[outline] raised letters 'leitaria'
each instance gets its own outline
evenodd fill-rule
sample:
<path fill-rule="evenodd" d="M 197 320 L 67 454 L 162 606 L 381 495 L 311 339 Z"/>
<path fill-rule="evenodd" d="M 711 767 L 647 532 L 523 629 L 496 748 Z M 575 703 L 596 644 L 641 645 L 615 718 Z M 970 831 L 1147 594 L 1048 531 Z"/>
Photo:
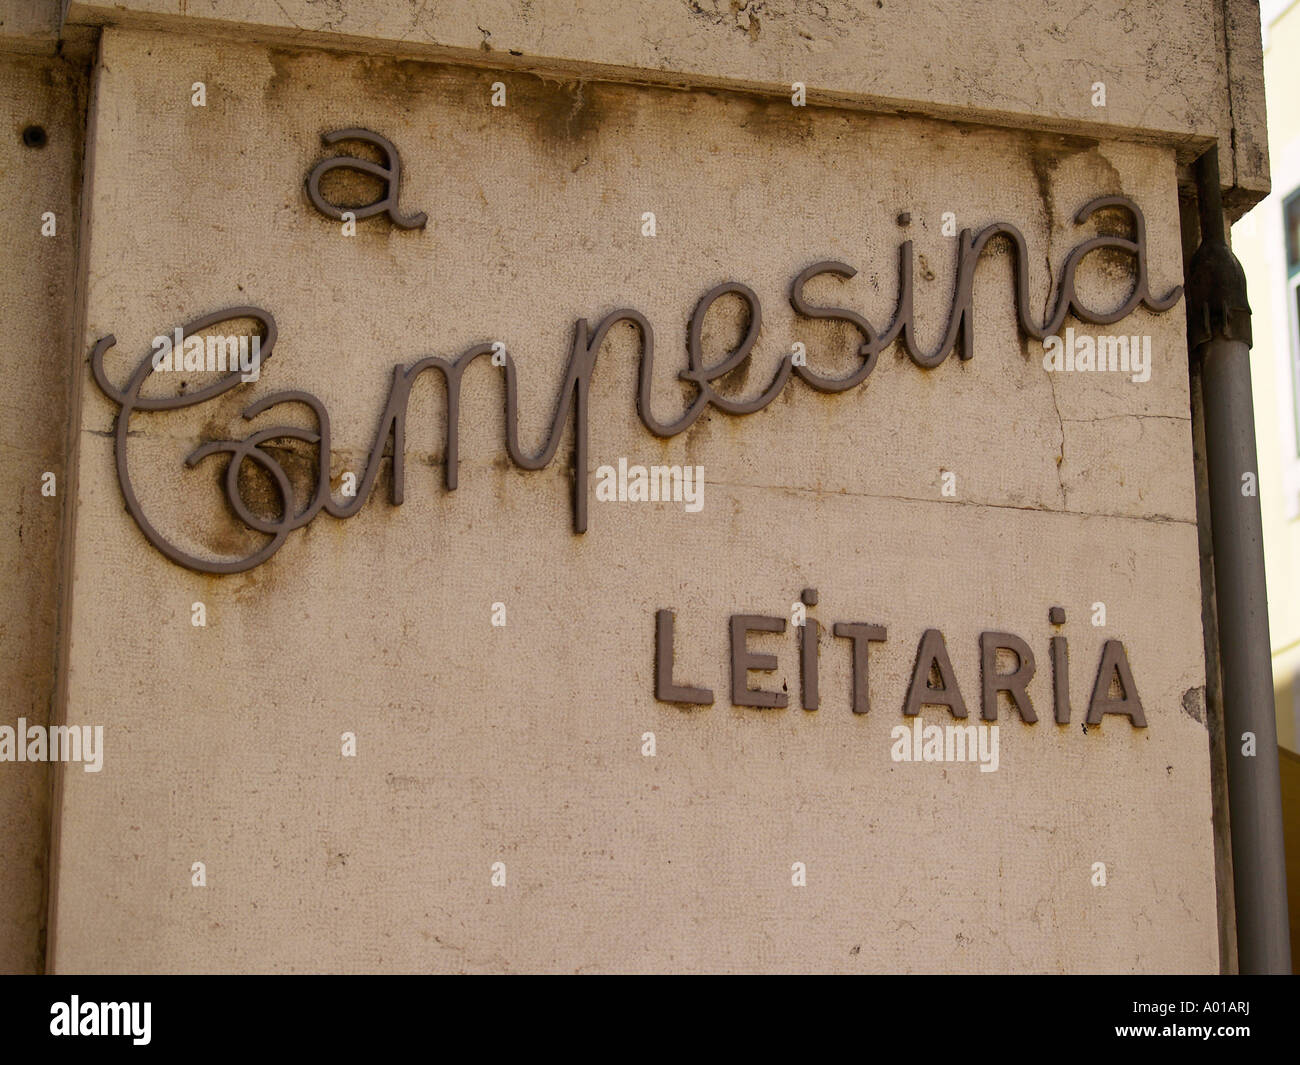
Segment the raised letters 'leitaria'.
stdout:
<path fill-rule="evenodd" d="M 1149 289 L 1144 216 L 1135 202 L 1124 196 L 1105 196 L 1092 200 L 1074 216 L 1082 224 L 1104 208 L 1125 211 L 1132 220 L 1133 238 L 1098 234 L 1079 243 L 1066 258 L 1052 313 L 1040 326 L 1029 317 L 1028 250 L 1023 234 L 1012 223 L 994 223 L 974 235 L 965 229 L 958 240 L 957 276 L 946 329 L 936 349 L 926 353 L 917 346 L 913 316 L 913 242 L 905 241 L 899 248 L 899 297 L 893 322 L 882 331 L 853 309 L 809 305 L 803 296 L 806 282 L 824 273 L 851 279 L 856 269 L 838 261 L 819 261 L 799 273 L 792 282 L 789 301 L 799 316 L 848 322 L 861 333 L 860 365 L 845 377 L 826 377 L 786 355 L 767 388 L 752 400 L 722 396 L 712 385 L 749 358 L 761 329 L 761 308 L 755 292 L 737 281 L 718 285 L 702 295 L 691 318 L 687 341 L 687 366 L 678 376 L 694 385 L 695 397 L 675 421 L 661 422 L 651 410 L 654 336 L 649 320 L 633 308 L 614 309 L 594 326 L 578 319 L 566 371 L 545 444 L 537 454 L 528 454 L 520 445 L 518 427 L 518 382 L 513 358 L 504 353 L 506 446 L 511 460 L 521 469 L 538 470 L 552 462 L 571 413 L 573 422 L 573 519 L 575 533 L 587 530 L 589 383 L 599 350 L 613 326 L 627 322 L 639 331 L 642 349 L 636 407 L 643 425 L 653 434 L 667 439 L 691 427 L 709 405 L 734 416 L 755 413 L 774 401 L 793 373 L 817 391 L 836 394 L 861 384 L 873 370 L 879 354 L 897 341 L 916 366 L 933 370 L 958 346 L 961 359 L 973 357 L 973 283 L 982 251 L 997 238 L 1011 243 L 1015 254 L 1015 300 L 1021 333 L 1037 341 L 1058 333 L 1068 315 L 1088 324 L 1109 325 L 1141 306 L 1156 312 L 1168 311 L 1182 295 L 1181 285 L 1154 299 Z M 475 344 L 453 360 L 430 356 L 394 369 L 392 385 L 356 495 L 342 502 L 333 497 L 329 483 L 330 427 L 329 415 L 317 397 L 297 389 L 265 395 L 242 411 L 248 420 L 284 403 L 300 403 L 314 411 L 317 431 L 282 425 L 260 429 L 243 439 L 206 442 L 186 458 L 190 467 L 219 452 L 229 454 L 224 481 L 228 504 L 241 522 L 270 539 L 247 557 L 225 560 L 197 557 L 172 544 L 148 521 L 132 484 L 127 455 L 128 426 L 133 413 L 172 410 L 207 402 L 242 384 L 238 369 L 196 392 L 159 398 L 141 397 L 141 387 L 154 370 L 152 354 L 145 355 L 122 389 L 110 382 L 103 367 L 105 352 L 117 342 L 111 334 L 94 344 L 90 362 L 97 387 L 120 407 L 115 426 L 116 469 L 127 508 L 148 540 L 169 559 L 192 570 L 220 574 L 248 571 L 266 561 L 283 545 L 289 533 L 311 522 L 322 510 L 336 518 L 350 517 L 364 505 L 377 478 L 387 442 L 392 439 L 391 503 L 400 506 L 404 497 L 404 452 L 408 398 L 417 376 L 434 368 L 444 376 L 447 400 L 444 460 L 445 488 L 457 488 L 460 396 L 464 371 L 477 358 L 494 355 L 493 344 Z M 1095 311 L 1081 304 L 1075 292 L 1075 275 L 1084 256 L 1105 247 L 1133 255 L 1136 275 L 1129 297 L 1113 311 Z M 738 295 L 748 306 L 750 326 L 738 346 L 722 360 L 706 365 L 702 340 L 704 320 L 713 303 L 726 294 Z M 318 447 L 317 482 L 313 497 L 297 511 L 289 480 L 280 463 L 260 445 L 275 439 L 295 439 Z M 282 506 L 277 519 L 256 515 L 241 497 L 237 477 L 245 459 L 262 467 L 277 487 Z M 261 363 L 271 359 L 278 330 L 270 312 L 239 305 L 197 318 L 179 329 L 183 337 L 228 320 L 251 317 L 262 323 Z"/>

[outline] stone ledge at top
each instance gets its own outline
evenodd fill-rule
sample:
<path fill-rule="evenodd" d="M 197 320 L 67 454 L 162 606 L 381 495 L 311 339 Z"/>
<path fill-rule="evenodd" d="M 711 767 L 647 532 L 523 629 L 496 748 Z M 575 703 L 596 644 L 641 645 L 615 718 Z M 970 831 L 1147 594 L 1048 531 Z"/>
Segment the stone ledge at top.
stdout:
<path fill-rule="evenodd" d="M 793 81 L 806 83 L 809 102 L 1107 138 L 1136 139 L 1172 145 L 1184 164 L 1218 140 L 1228 207 L 1243 210 L 1269 193 L 1259 8 L 1256 0 L 857 0 L 822 4 L 811 0 L 516 0 L 459 0 L 434 4 L 413 0 L 69 0 L 65 23 L 227 34 L 236 26 L 251 39 L 464 62 L 571 78 L 641 82 L 789 95 Z M 1094 107 L 1092 85 L 1105 83 L 1106 106 Z M 15 0 L 23 8 L 57 5 L 60 0 Z"/>
<path fill-rule="evenodd" d="M 0 51 L 13 51 L 52 55 L 57 49 L 62 19 L 63 0 L 3 0 L 0 4 Z"/>

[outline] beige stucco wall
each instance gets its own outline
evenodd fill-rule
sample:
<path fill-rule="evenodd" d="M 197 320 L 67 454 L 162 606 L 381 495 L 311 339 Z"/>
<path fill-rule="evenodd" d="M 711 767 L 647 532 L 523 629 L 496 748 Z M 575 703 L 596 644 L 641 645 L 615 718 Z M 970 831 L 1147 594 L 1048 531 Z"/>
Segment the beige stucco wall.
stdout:
<path fill-rule="evenodd" d="M 355 519 L 319 518 L 252 573 L 214 578 L 178 569 L 147 544 L 124 510 L 113 467 L 113 405 L 85 383 L 71 592 L 66 718 L 106 727 L 104 771 L 63 770 L 51 964 L 57 971 L 695 969 L 1216 971 L 1218 958 L 1198 568 L 1183 312 L 1136 313 L 1113 330 L 1151 335 L 1156 366 L 1146 385 L 1103 374 L 1048 374 L 1014 325 L 1009 256 L 989 251 L 976 284 L 976 358 L 925 372 L 887 352 L 864 388 L 828 397 L 793 382 L 767 411 L 742 419 L 713 412 L 685 434 L 660 443 L 635 419 L 636 346 L 625 329 L 606 342 L 592 386 L 592 467 L 618 460 L 705 465 L 705 509 L 592 503 L 589 532 L 571 532 L 565 458 L 534 474 L 503 463 L 499 372 L 478 364 L 466 378 L 459 490 L 441 489 L 442 390 L 424 382 L 411 406 L 406 503 L 390 507 L 384 485 Z M 519 362 L 525 443 L 536 448 L 560 383 L 574 320 L 635 306 L 657 330 L 656 414 L 677 417 L 685 322 L 705 289 L 734 278 L 762 298 L 763 334 L 744 388 L 752 396 L 796 339 L 817 365 L 848 370 L 847 335 L 794 317 L 785 298 L 791 277 L 817 259 L 840 258 L 861 270 L 853 281 L 810 285 L 809 297 L 889 320 L 901 238 L 917 241 L 917 325 L 929 342 L 946 310 L 955 253 L 939 226 L 1014 222 L 1029 239 L 1034 317 L 1081 232 L 1069 219 L 1092 196 L 1123 192 L 1146 211 L 1154 293 L 1181 281 L 1175 145 L 1142 145 L 813 108 L 731 93 L 638 88 L 107 27 L 97 77 L 83 348 L 113 332 L 108 374 L 122 383 L 158 333 L 220 307 L 250 302 L 274 313 L 281 335 L 261 382 L 197 409 L 135 417 L 129 453 L 143 504 L 161 529 L 191 550 L 237 551 L 211 464 L 186 474 L 180 461 L 198 442 L 234 432 L 243 403 L 279 388 L 318 394 L 333 418 L 332 473 L 359 469 L 396 365 L 501 338 Z M 889 753 L 920 633 L 941 627 L 968 704 L 979 706 L 977 635 L 986 628 L 1021 634 L 1037 654 L 1036 726 L 1002 717 L 1000 770 L 892 762 Z M 727 615 L 784 614 L 806 586 L 820 589 L 819 620 L 887 624 L 890 639 L 872 650 L 872 713 L 852 715 L 845 641 L 823 642 L 820 711 L 738 709 L 727 699 Z M 355 124 L 385 133 L 403 153 L 402 206 L 431 214 L 423 233 L 363 221 L 352 239 L 312 210 L 301 189 L 325 131 Z M 1124 640 L 1151 727 L 1080 728 L 1103 640 Z M 678 678 L 715 689 L 714 706 L 689 712 L 653 699 L 654 611 L 676 609 Z M 1047 609 L 1067 608 L 1075 722 L 1052 724 Z M 1121 300 L 1130 260 L 1094 256 L 1081 271 L 1080 291 L 1096 306 Z M 789 635 L 755 639 L 781 662 L 764 687 L 798 689 L 796 641 Z M 358 758 L 339 757 L 342 732 L 358 734 Z M 489 106 L 491 82 L 506 83 L 508 107 Z M 940 496 L 941 470 L 956 473 L 957 497 Z M 658 236 L 640 236 L 642 212 L 656 212 Z M 208 886 L 191 887 L 192 862 L 206 862 Z M 190 84 L 203 80 L 209 103 L 191 107 Z M 643 732 L 656 732 L 658 756 L 640 755 Z M 808 887 L 790 885 L 795 861 L 807 863 Z M 507 886 L 490 886 L 495 861 L 507 863 Z M 193 602 L 206 604 L 207 627 L 190 625 Z M 489 624 L 495 601 L 509 610 L 504 629 Z"/>
<path fill-rule="evenodd" d="M 43 726 L 49 720 L 54 689 L 60 574 L 60 529 L 67 492 L 65 446 L 68 434 L 70 361 L 73 348 L 84 71 L 60 59 L 5 55 L 0 56 L 0 198 L 4 203 L 4 255 L 0 263 L 0 349 L 4 370 L 3 426 L 0 430 L 0 495 L 8 504 L 0 509 L 0 638 L 1 724 L 13 725 L 19 717 Z M 5 763 L 0 774 L 0 973 L 41 968 L 45 930 L 45 892 L 50 824 L 49 773 L 44 763 Z M 49 136 L 44 148 L 25 147 L 21 135 L 28 126 L 41 126 Z M 55 496 L 42 495 L 43 474 L 53 472 Z M 42 236 L 43 214 L 54 213 L 53 235 Z"/>

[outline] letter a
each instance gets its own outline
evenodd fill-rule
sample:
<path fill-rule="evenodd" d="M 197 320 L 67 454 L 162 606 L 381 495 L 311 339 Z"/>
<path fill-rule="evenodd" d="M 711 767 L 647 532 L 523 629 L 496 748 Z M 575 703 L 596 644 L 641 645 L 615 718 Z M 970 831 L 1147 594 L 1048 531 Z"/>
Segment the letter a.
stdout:
<path fill-rule="evenodd" d="M 907 716 L 916 716 L 925 705 L 946 706 L 954 718 L 966 718 L 968 713 L 949 659 L 942 633 L 936 629 L 927 629 L 921 638 L 903 712 Z M 941 684 L 938 688 L 930 686 L 929 679 L 932 672 L 937 670 Z"/>
<path fill-rule="evenodd" d="M 1123 644 L 1117 640 L 1107 640 L 1104 646 L 1086 720 L 1087 725 L 1100 725 L 1104 714 L 1116 714 L 1128 716 L 1133 727 L 1144 728 L 1146 724 L 1143 710 Z M 1112 699 L 1109 694 L 1113 681 L 1117 676 L 1122 694 L 1120 699 Z"/>

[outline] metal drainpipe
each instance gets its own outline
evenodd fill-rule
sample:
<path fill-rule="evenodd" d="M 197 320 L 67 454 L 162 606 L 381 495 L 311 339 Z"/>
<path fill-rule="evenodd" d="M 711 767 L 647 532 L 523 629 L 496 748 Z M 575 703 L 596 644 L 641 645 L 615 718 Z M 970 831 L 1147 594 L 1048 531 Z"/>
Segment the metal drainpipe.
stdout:
<path fill-rule="evenodd" d="M 1227 761 L 1230 824 L 1240 973 L 1291 973 L 1288 909 L 1272 671 L 1249 354 L 1253 338 L 1244 272 L 1225 241 L 1217 146 L 1206 152 L 1196 163 L 1201 242 L 1190 263 L 1186 289 L 1189 351 L 1200 359 Z M 1243 755 L 1246 733 L 1255 735 L 1254 756 Z M 1256 484 L 1248 495 L 1246 473 Z"/>

